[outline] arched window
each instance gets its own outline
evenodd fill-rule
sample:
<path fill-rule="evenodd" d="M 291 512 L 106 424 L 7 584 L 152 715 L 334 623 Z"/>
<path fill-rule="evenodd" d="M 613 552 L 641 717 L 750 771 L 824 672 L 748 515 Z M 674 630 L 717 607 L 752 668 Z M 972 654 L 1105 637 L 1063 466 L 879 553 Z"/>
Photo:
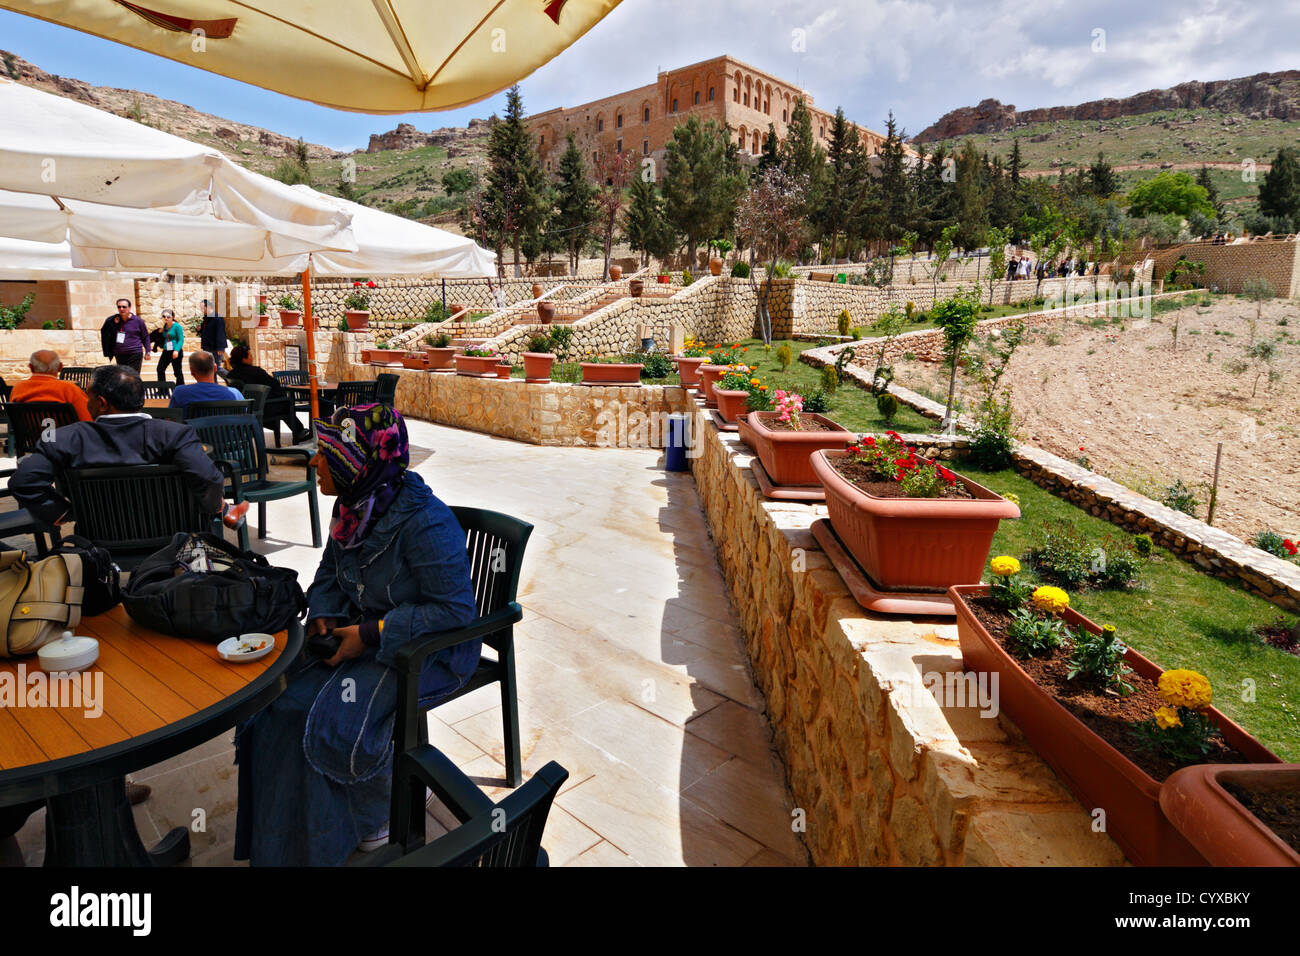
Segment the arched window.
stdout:
<path fill-rule="evenodd" d="M 647 123 L 650 121 L 650 117 L 651 111 L 649 106 L 645 106 L 643 109 L 643 123 Z"/>
<path fill-rule="evenodd" d="M 694 92 L 693 101 L 693 105 L 699 106 L 700 102 L 700 93 L 698 90 Z"/>
<path fill-rule="evenodd" d="M 678 99 L 674 98 L 671 105 L 671 113 L 678 113 Z"/>
<path fill-rule="evenodd" d="M 623 116 L 621 112 L 616 114 L 616 128 L 622 129 L 623 125 Z"/>
<path fill-rule="evenodd" d="M 597 117 L 597 132 L 603 132 L 603 117 Z"/>
<path fill-rule="evenodd" d="M 715 98 L 715 88 L 711 86 L 708 91 L 708 99 L 711 103 Z"/>

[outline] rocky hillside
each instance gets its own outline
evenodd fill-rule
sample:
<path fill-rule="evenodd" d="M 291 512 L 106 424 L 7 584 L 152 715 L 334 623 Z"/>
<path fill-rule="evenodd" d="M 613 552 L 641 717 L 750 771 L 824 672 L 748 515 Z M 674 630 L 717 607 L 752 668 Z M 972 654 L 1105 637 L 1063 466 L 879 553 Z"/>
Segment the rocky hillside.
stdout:
<path fill-rule="evenodd" d="M 1077 105 L 1020 111 L 995 99 L 985 99 L 975 106 L 954 110 L 914 137 L 913 142 L 927 143 L 971 135 L 1009 131 L 1019 126 L 1075 120 L 1103 121 L 1167 110 L 1211 110 L 1226 114 L 1241 114 L 1250 119 L 1270 118 L 1284 120 L 1300 120 L 1300 71 L 1287 71 L 1221 81 L 1183 83 L 1169 89 L 1148 91 L 1121 99 L 1109 98 Z"/>

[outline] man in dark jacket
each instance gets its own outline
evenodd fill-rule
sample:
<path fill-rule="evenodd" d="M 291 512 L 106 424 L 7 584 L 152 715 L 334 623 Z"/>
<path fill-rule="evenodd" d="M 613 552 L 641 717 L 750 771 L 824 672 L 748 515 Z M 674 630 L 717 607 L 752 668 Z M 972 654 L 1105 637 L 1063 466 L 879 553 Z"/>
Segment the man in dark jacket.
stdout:
<path fill-rule="evenodd" d="M 54 480 L 59 471 L 73 468 L 149 464 L 173 464 L 179 466 L 189 480 L 191 491 L 198 499 L 203 511 L 215 515 L 223 512 L 223 475 L 204 450 L 196 432 L 187 424 L 152 418 L 142 411 L 145 391 L 139 374 L 118 364 L 96 368 L 88 392 L 88 407 L 93 420 L 59 427 L 51 438 L 40 442 L 33 453 L 22 459 L 8 485 L 20 505 L 49 523 L 75 520 L 70 503 L 55 489 Z M 227 514 L 228 523 L 239 516 Z M 238 513 L 248 510 L 245 502 Z"/>
<path fill-rule="evenodd" d="M 250 361 L 250 353 L 246 346 L 238 345 L 230 353 L 231 370 L 229 380 L 232 384 L 241 386 L 250 384 L 268 387 L 268 394 L 264 407 L 263 424 L 274 431 L 282 421 L 289 428 L 294 444 L 307 440 L 310 436 L 310 431 L 304 427 L 293 412 L 292 397 L 275 377 Z"/>
<path fill-rule="evenodd" d="M 201 349 L 211 354 L 215 362 L 218 377 L 223 379 L 227 378 L 224 367 L 228 344 L 225 318 L 218 314 L 214 304 L 210 300 L 202 299 L 203 317 L 199 329 Z"/>
<path fill-rule="evenodd" d="M 143 320 L 133 313 L 130 299 L 122 298 L 116 301 L 117 312 L 106 319 L 101 329 L 101 342 L 104 355 L 112 358 L 120 365 L 130 366 L 138 372 L 142 369 L 143 355 L 150 353 L 149 331 Z"/>

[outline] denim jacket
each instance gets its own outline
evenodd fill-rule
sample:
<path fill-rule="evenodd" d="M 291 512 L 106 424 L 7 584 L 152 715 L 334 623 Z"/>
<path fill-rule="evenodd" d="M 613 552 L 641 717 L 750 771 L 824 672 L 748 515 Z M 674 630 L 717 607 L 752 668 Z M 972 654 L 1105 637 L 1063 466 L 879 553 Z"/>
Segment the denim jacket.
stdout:
<path fill-rule="evenodd" d="M 308 593 L 308 620 L 327 616 L 342 624 L 377 618 L 384 620 L 380 646 L 334 668 L 317 695 L 308 718 L 303 746 L 308 760 L 322 774 L 343 784 L 364 781 L 387 767 L 396 701 L 396 672 L 390 668 L 399 646 L 437 632 L 471 624 L 477 616 L 464 533 L 450 509 L 435 497 L 419 475 L 408 470 L 399 493 L 359 547 L 344 550 L 331 538 Z M 479 661 L 481 642 L 471 642 L 433 656 L 427 661 L 419 684 L 422 702 L 444 696 L 463 684 Z"/>

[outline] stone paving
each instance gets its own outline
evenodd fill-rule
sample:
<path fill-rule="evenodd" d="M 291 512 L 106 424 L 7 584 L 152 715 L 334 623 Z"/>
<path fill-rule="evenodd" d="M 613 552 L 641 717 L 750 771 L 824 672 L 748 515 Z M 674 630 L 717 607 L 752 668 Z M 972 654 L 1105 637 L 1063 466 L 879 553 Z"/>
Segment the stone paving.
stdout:
<path fill-rule="evenodd" d="M 792 804 L 783 770 L 772 749 L 770 732 L 691 476 L 664 472 L 656 451 L 539 447 L 410 420 L 412 464 L 446 502 L 496 509 L 534 522 L 520 596 L 526 615 L 516 634 L 525 776 L 554 759 L 571 773 L 551 814 L 544 843 L 553 865 L 805 865 L 808 857 L 792 827 Z M 192 865 L 231 865 L 237 783 L 229 734 L 133 776 L 154 788 L 152 798 L 134 811 L 145 843 L 190 820 L 195 807 L 207 809 L 207 832 L 192 833 Z M 431 740 L 496 798 L 505 792 L 498 690 L 490 686 L 436 710 L 430 721 Z M 271 503 L 269 538 L 254 545 L 275 563 L 297 568 L 306 587 L 320 556 L 310 545 L 304 498 Z M 18 836 L 29 865 L 43 857 L 43 814 L 37 813 Z M 432 839 L 449 818 L 439 807 L 428 831 Z"/>

